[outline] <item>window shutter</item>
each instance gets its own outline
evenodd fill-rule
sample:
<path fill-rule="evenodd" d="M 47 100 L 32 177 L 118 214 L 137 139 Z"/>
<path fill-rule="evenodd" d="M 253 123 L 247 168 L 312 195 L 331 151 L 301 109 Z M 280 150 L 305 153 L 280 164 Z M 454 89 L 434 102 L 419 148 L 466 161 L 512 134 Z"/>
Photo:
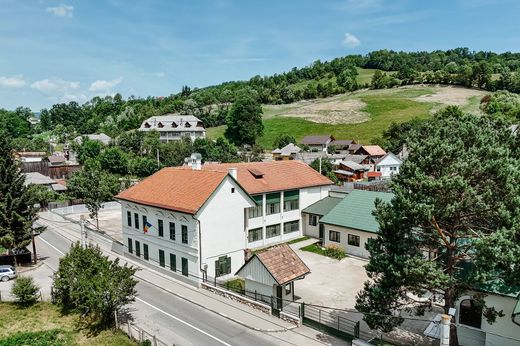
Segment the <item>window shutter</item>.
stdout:
<path fill-rule="evenodd" d="M 219 260 L 215 260 L 215 277 L 219 277 L 220 275 Z"/>
<path fill-rule="evenodd" d="M 226 272 L 227 274 L 231 273 L 231 257 L 227 257 L 226 260 Z"/>

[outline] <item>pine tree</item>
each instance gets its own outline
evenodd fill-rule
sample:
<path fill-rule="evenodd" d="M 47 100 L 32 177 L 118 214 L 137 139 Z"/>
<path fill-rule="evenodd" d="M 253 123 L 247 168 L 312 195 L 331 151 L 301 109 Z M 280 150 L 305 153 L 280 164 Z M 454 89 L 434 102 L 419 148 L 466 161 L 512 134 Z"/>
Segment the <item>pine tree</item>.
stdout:
<path fill-rule="evenodd" d="M 393 181 L 394 198 L 390 204 L 378 203 L 375 214 L 380 226 L 379 236 L 367 245 L 371 258 L 366 268 L 370 281 L 365 282 L 363 291 L 357 295 L 356 309 L 368 313 L 364 319 L 372 327 L 388 332 L 404 321 L 398 317 L 385 317 L 405 309 L 421 314 L 435 302 L 442 302 L 446 314 L 450 308 L 457 308 L 456 301 L 464 292 L 483 285 L 498 282 L 510 287 L 520 287 L 520 185 L 520 138 L 512 135 L 507 124 L 497 118 L 464 114 L 456 107 L 450 107 L 415 132 L 409 141 L 410 155 L 400 168 L 400 173 Z M 474 297 L 483 308 L 483 316 L 491 323 L 504 314 L 490 306 L 485 306 L 484 295 Z M 422 295 L 438 292 L 420 303 L 413 299 L 408 294 Z M 452 324 L 450 344 L 458 345 L 456 327 Z"/>
<path fill-rule="evenodd" d="M 34 200 L 30 188 L 25 185 L 25 177 L 21 171 L 19 164 L 15 160 L 9 139 L 4 135 L 0 134 L 0 245 L 8 249 L 10 254 L 11 253 L 21 250 L 31 242 L 32 226 L 37 217 L 37 210 L 34 206 Z"/>

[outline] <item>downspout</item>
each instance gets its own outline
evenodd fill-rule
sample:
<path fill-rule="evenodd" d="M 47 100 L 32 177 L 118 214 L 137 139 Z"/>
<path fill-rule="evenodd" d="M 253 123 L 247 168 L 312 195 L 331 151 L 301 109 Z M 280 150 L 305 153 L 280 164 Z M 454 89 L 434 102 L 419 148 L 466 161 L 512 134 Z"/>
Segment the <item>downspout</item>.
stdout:
<path fill-rule="evenodd" d="M 207 279 L 207 273 L 205 269 L 203 269 L 202 264 L 202 250 L 201 231 L 201 224 L 199 219 L 196 219 L 192 214 L 192 218 L 196 221 L 197 225 L 198 233 L 199 253 L 199 268 L 202 273 L 203 276 L 202 279 L 204 283 Z"/>

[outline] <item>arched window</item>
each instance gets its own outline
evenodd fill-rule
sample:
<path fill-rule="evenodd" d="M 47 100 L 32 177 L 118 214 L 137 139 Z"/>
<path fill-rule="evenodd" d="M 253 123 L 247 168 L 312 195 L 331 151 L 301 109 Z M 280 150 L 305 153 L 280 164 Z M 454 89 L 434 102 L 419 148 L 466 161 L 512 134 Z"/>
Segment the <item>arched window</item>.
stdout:
<path fill-rule="evenodd" d="M 477 305 L 473 299 L 466 299 L 461 301 L 460 305 L 459 316 L 459 323 L 472 327 L 481 329 L 482 315 L 482 307 Z"/>

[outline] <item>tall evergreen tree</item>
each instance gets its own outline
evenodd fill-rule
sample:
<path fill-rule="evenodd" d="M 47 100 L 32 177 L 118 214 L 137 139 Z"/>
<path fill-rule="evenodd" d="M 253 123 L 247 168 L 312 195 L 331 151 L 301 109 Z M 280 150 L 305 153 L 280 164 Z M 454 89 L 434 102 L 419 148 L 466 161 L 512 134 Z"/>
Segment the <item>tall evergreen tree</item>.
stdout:
<path fill-rule="evenodd" d="M 520 175 L 519 138 L 512 135 L 507 124 L 497 118 L 464 114 L 456 107 L 450 107 L 415 132 L 409 140 L 410 156 L 403 164 L 392 185 L 395 196 L 390 204 L 377 203 L 376 216 L 380 226 L 379 236 L 367 245 L 371 258 L 366 268 L 370 281 L 365 282 L 363 291 L 358 294 L 356 309 L 373 315 L 365 315 L 365 321 L 373 328 L 389 331 L 404 321 L 400 318 L 388 317 L 403 309 L 409 309 L 421 314 L 436 301 L 443 304 L 445 313 L 456 306 L 457 299 L 468 290 L 497 281 L 511 287 L 520 287 Z M 489 323 L 504 315 L 492 306 L 485 306 L 484 295 L 474 296 L 482 310 Z M 424 296 L 429 293 L 437 293 L 419 303 L 408 295 Z M 458 345 L 456 328 L 452 323 L 451 344 Z M 424 256 L 427 251 L 431 256 Z"/>
<path fill-rule="evenodd" d="M 14 158 L 10 141 L 6 135 L 0 134 L 0 245 L 8 249 L 10 253 L 21 250 L 31 242 L 32 226 L 37 217 L 37 210 L 34 206 L 34 199 L 30 188 L 25 185 L 25 177 L 22 173 L 19 165 Z"/>

